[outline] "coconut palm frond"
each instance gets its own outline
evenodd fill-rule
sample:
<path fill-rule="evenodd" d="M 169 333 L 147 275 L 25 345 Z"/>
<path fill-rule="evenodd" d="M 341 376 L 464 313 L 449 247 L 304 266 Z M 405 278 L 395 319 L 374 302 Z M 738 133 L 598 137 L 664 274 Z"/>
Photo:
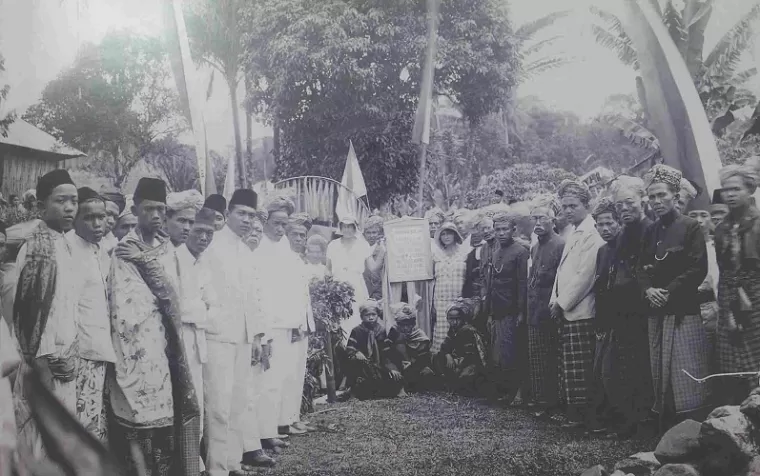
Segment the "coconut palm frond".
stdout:
<path fill-rule="evenodd" d="M 538 31 L 551 25 L 560 19 L 567 16 L 570 12 L 570 10 L 563 11 L 555 12 L 544 16 L 523 25 L 515 31 L 515 36 L 523 41 L 531 38 Z"/>
<path fill-rule="evenodd" d="M 624 26 L 621 20 L 615 15 L 607 11 L 592 6 L 589 10 L 593 14 L 600 18 L 606 25 L 608 30 L 612 32 L 617 35 L 625 34 Z"/>
<path fill-rule="evenodd" d="M 760 18 L 760 3 L 758 3 L 722 37 L 707 57 L 704 62 L 705 67 L 712 71 L 733 71 L 736 67 L 742 54 L 747 50 L 750 45 L 753 38 L 753 23 Z"/>
<path fill-rule="evenodd" d="M 537 53 L 539 51 L 543 48 L 553 43 L 564 36 L 558 35 L 538 42 L 532 45 L 528 46 L 523 50 L 521 52 L 522 56 L 526 58 L 533 54 Z"/>
<path fill-rule="evenodd" d="M 660 149 L 659 141 L 653 133 L 641 125 L 625 117 L 615 114 L 608 114 L 600 117 L 600 121 L 619 129 L 624 136 L 634 145 L 655 151 Z"/>
<path fill-rule="evenodd" d="M 563 56 L 548 56 L 532 61 L 523 67 L 523 73 L 526 79 L 530 78 L 545 72 L 565 65 L 571 63 L 574 59 Z"/>
<path fill-rule="evenodd" d="M 616 35 L 605 29 L 597 25 L 592 25 L 592 31 L 598 44 L 615 52 L 620 60 L 624 64 L 638 69 L 638 56 L 629 37 L 623 34 Z"/>

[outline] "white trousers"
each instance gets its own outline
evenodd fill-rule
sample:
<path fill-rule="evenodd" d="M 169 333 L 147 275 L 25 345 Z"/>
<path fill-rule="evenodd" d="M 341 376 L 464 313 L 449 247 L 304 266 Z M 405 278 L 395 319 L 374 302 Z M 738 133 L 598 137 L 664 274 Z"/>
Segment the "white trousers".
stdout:
<path fill-rule="evenodd" d="M 247 406 L 244 418 L 246 428 L 244 434 L 244 452 L 249 452 L 259 450 L 263 447 L 261 445 L 262 433 L 259 428 L 259 413 L 267 410 L 261 406 L 261 398 L 264 381 L 264 372 L 261 365 L 257 365 L 251 368 L 251 377 L 248 389 L 248 393 Z"/>
<path fill-rule="evenodd" d="M 205 384 L 205 396 L 207 423 L 205 430 L 206 444 L 206 465 L 210 476 L 227 476 L 231 470 L 239 470 L 243 451 L 246 422 L 245 415 L 247 407 L 248 389 L 252 375 L 251 368 L 251 344 L 246 343 L 234 344 L 209 340 L 207 344 L 208 350 L 208 360 L 204 367 Z"/>
<path fill-rule="evenodd" d="M 281 421 L 286 421 L 290 424 L 300 421 L 301 413 L 301 408 L 306 370 L 306 364 L 308 353 L 308 339 L 305 338 L 297 342 L 291 344 L 289 349 L 293 357 L 289 362 L 292 366 L 292 370 L 286 374 L 283 386 L 283 401 L 281 411 Z"/>
<path fill-rule="evenodd" d="M 197 398 L 200 412 L 200 429 L 201 439 L 204 431 L 204 397 L 203 368 L 204 364 L 201 360 L 197 345 L 195 343 L 196 337 L 194 328 L 183 324 L 182 328 L 183 340 L 190 372 Z M 201 471 L 205 470 L 203 458 L 200 459 Z"/>
<path fill-rule="evenodd" d="M 282 406 L 282 392 L 286 373 L 288 369 L 288 353 L 290 349 L 291 329 L 270 329 L 266 336 L 272 340 L 272 356 L 270 360 L 270 368 L 263 373 L 263 390 L 261 394 L 258 415 L 259 427 L 262 439 L 278 438 L 278 426 L 288 425 L 292 422 L 281 422 L 280 418 Z"/>

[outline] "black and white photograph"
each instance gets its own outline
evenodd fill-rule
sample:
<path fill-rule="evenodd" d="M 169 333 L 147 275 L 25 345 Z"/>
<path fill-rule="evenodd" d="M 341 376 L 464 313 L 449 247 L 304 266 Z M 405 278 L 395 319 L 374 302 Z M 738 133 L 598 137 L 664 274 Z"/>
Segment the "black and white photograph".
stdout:
<path fill-rule="evenodd" d="M 760 476 L 760 0 L 0 0 L 0 476 Z"/>

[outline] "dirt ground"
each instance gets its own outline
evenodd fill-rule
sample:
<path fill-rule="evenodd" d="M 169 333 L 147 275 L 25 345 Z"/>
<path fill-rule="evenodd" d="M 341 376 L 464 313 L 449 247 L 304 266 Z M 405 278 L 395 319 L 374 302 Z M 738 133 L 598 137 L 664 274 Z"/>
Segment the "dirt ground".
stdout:
<path fill-rule="evenodd" d="M 448 475 L 576 476 L 588 467 L 601 463 L 611 467 L 615 461 L 640 451 L 651 451 L 657 441 L 612 441 L 562 429 L 554 423 L 539 421 L 526 409 L 493 407 L 483 400 L 470 399 L 447 394 L 423 394 L 401 399 L 350 402 L 319 406 L 307 419 L 320 431 L 292 438 L 292 446 L 279 455 L 277 468 L 259 473 L 301 476 L 331 475 L 360 476 L 381 475 L 404 476 Z"/>

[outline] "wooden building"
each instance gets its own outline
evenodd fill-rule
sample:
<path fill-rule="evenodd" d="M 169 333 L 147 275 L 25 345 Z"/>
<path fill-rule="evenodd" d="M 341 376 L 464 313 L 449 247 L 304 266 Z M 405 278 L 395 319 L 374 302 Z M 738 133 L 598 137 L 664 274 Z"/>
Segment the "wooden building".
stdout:
<path fill-rule="evenodd" d="M 0 192 L 6 200 L 12 193 L 20 196 L 27 190 L 34 188 L 39 177 L 56 168 L 68 168 L 73 166 L 75 161 L 86 156 L 82 152 L 61 144 L 57 139 L 23 120 L 17 119 L 10 125 L 7 138 L 0 135 Z"/>

